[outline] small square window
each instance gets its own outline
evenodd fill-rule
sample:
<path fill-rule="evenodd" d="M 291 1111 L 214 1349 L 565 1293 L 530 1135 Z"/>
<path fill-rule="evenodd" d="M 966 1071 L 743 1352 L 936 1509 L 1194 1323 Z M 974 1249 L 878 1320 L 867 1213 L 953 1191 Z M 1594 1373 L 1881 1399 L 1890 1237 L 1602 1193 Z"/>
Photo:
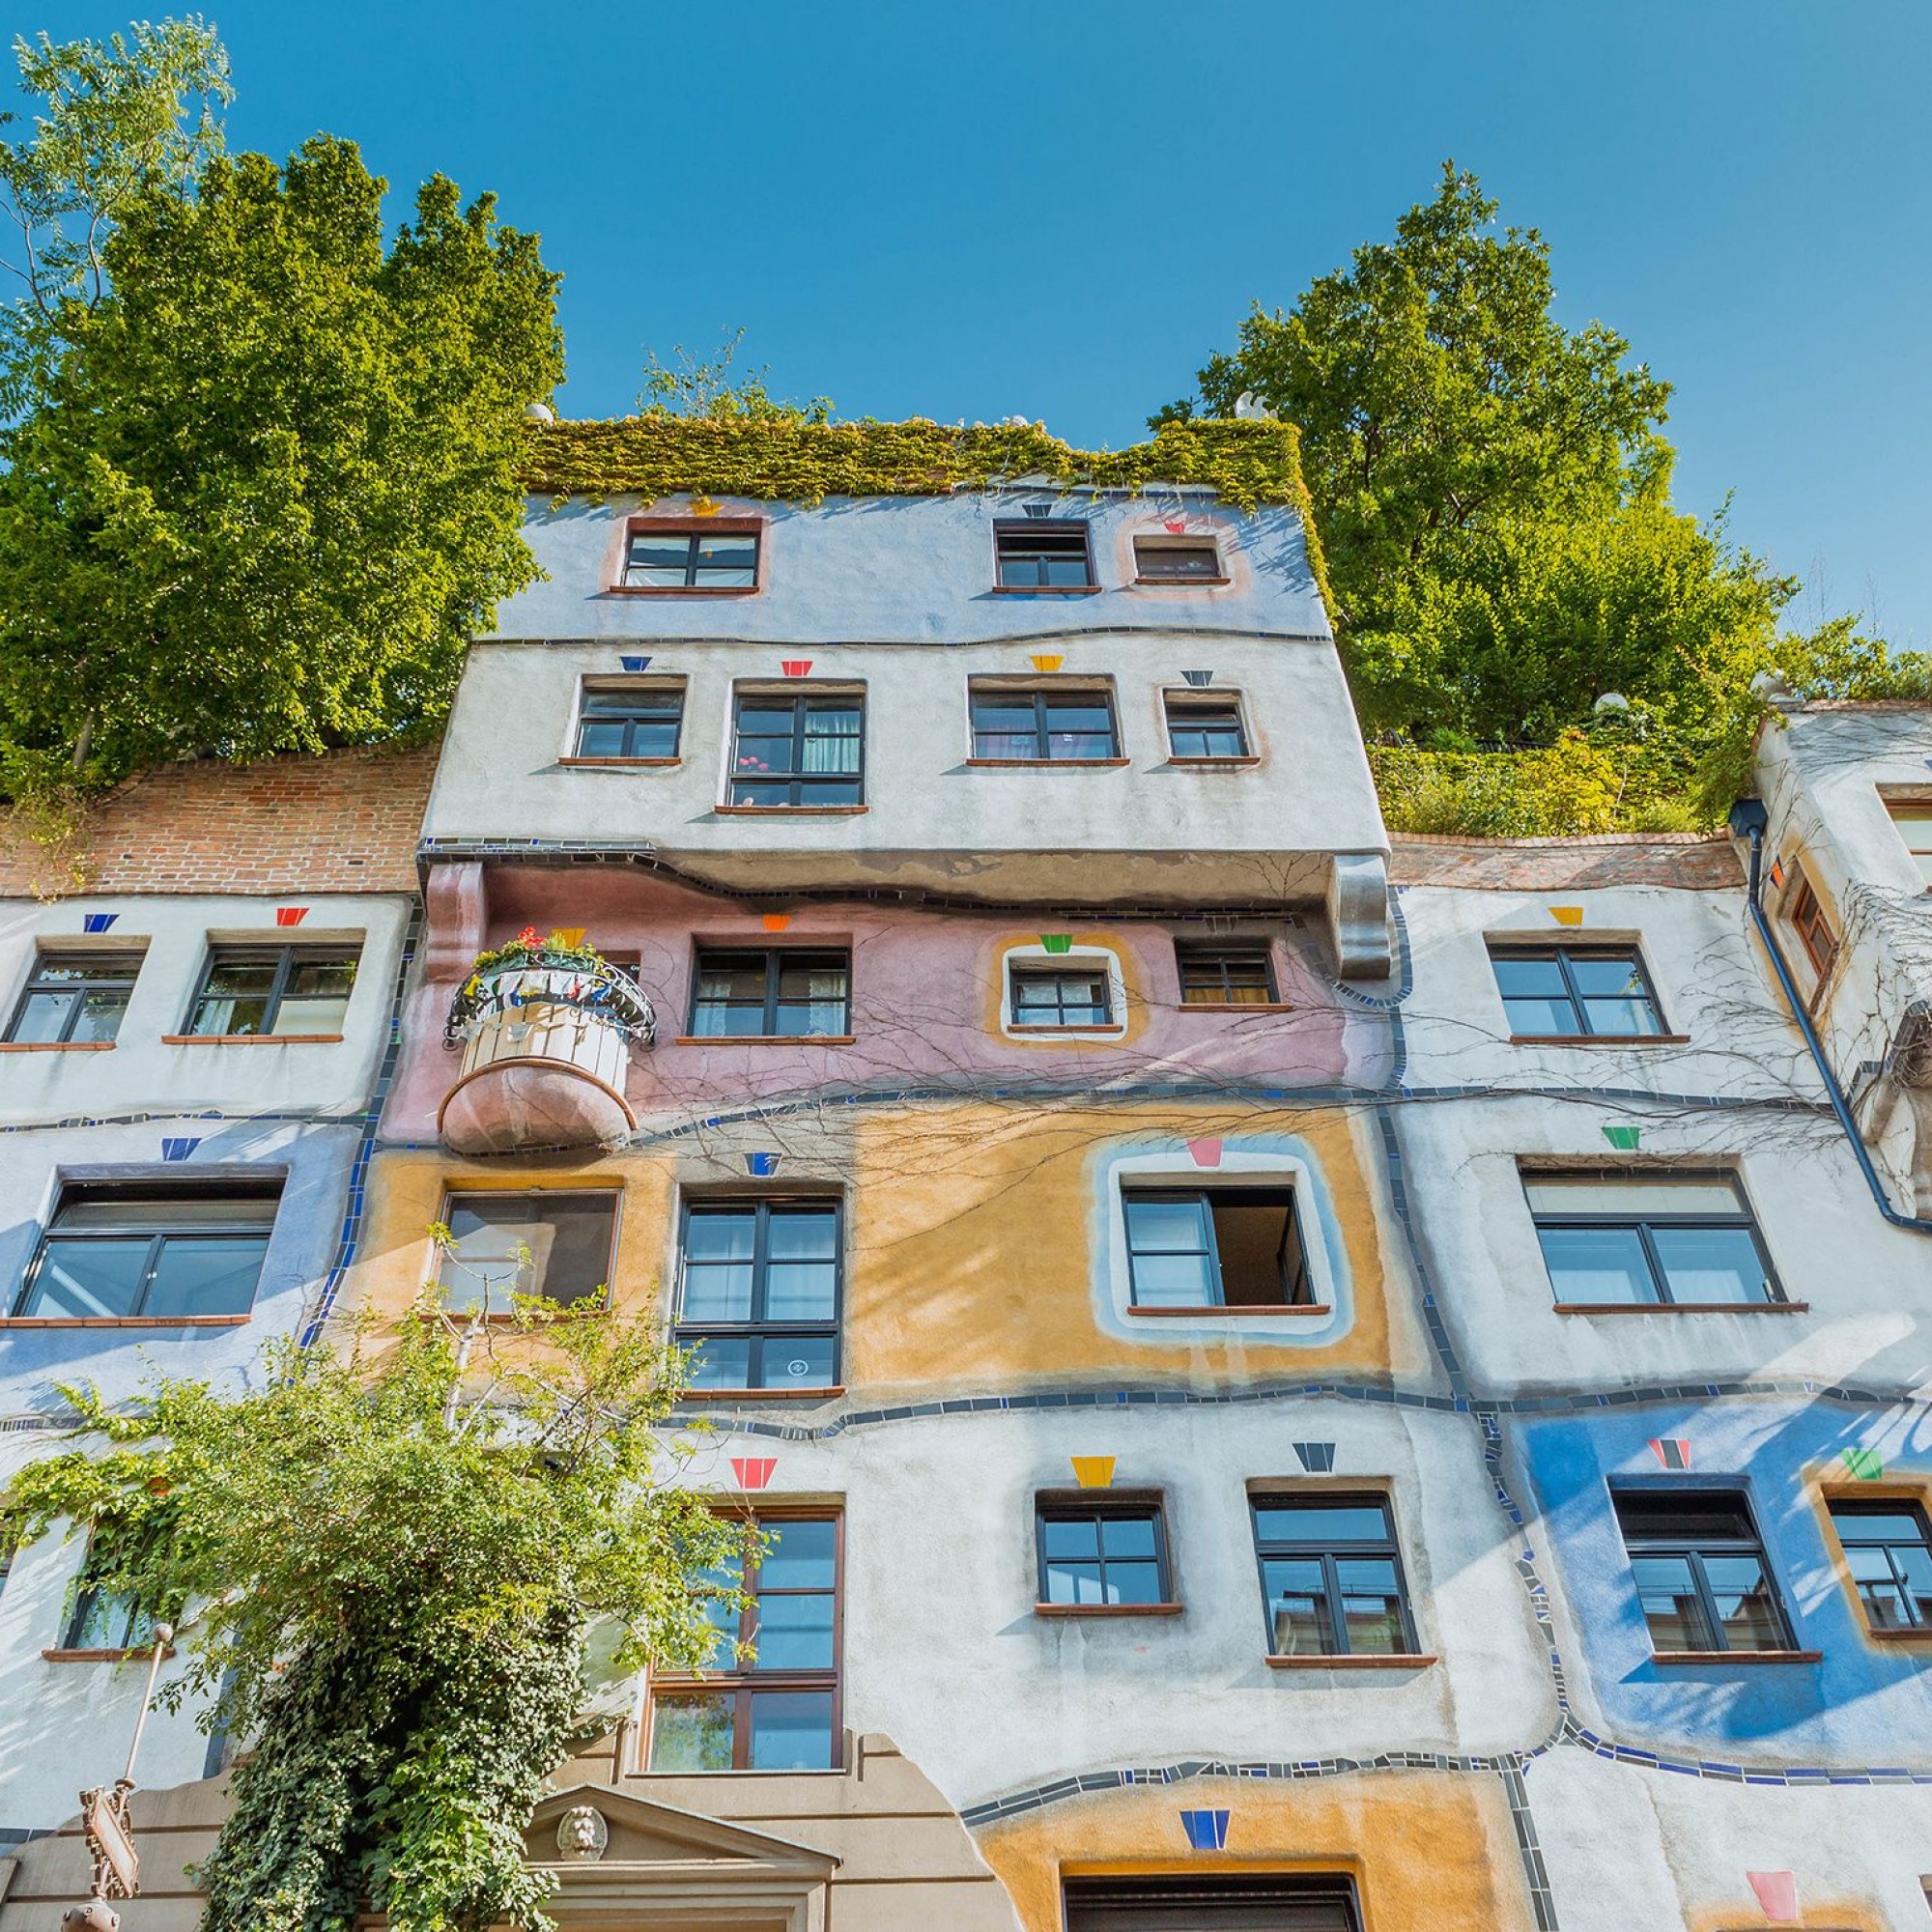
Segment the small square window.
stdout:
<path fill-rule="evenodd" d="M 1293 1188 L 1230 1186 L 1202 1189 L 1131 1189 L 1122 1193 L 1132 1307 L 1162 1309 L 1263 1309 L 1315 1305 Z"/>
<path fill-rule="evenodd" d="M 1230 697 L 1201 698 L 1170 693 L 1164 698 L 1171 757 L 1177 760 L 1244 759 L 1250 755 L 1239 701 Z"/>
<path fill-rule="evenodd" d="M 755 527 L 723 528 L 709 523 L 703 526 L 633 528 L 628 536 L 623 580 L 624 587 L 679 590 L 751 589 L 756 587 L 761 535 Z"/>
<path fill-rule="evenodd" d="M 1378 1493 L 1315 1493 L 1296 1492 L 1253 1494 L 1251 1504 L 1271 1656 L 1414 1655 L 1417 1647 L 1388 1501 Z"/>
<path fill-rule="evenodd" d="M 449 1196 L 443 1216 L 453 1241 L 443 1258 L 440 1279 L 444 1306 L 456 1311 L 506 1315 L 512 1312 L 513 1296 L 541 1297 L 564 1307 L 604 1298 L 610 1278 L 617 1201 L 615 1190 L 589 1192 L 541 1190 L 512 1193 L 460 1193 Z"/>
<path fill-rule="evenodd" d="M 1002 589 L 1049 590 L 1075 590 L 1095 588 L 1091 560 L 1088 525 L 1084 522 L 1054 522 L 1032 520 L 1017 524 L 995 525 L 997 582 Z"/>
<path fill-rule="evenodd" d="M 1212 538 L 1141 536 L 1133 539 L 1137 581 L 1143 583 L 1220 582 L 1226 581 L 1217 545 Z"/>
<path fill-rule="evenodd" d="M 51 1044 L 110 1043 L 115 1040 L 143 960 L 141 952 L 49 952 L 40 953 L 6 1035 L 7 1041 Z"/>
<path fill-rule="evenodd" d="M 846 1035 L 850 1032 L 850 954 L 845 952 L 811 952 L 799 949 L 745 950 L 703 949 L 696 956 L 690 1033 L 696 1037 L 809 1037 Z"/>
<path fill-rule="evenodd" d="M 1270 948 L 1265 941 L 1210 943 L 1181 941 L 1176 947 L 1181 1000 L 1187 1006 L 1268 1006 L 1278 1003 Z"/>
<path fill-rule="evenodd" d="M 1932 1536 L 1922 1505 L 1907 1497 L 1855 1498 L 1831 1497 L 1829 1511 L 1868 1627 L 1875 1633 L 1932 1631 Z"/>
<path fill-rule="evenodd" d="M 1795 1648 L 1747 1496 L 1737 1490 L 1671 1490 L 1614 1491 L 1612 1502 L 1656 1655 L 1778 1652 Z"/>
<path fill-rule="evenodd" d="M 1056 1030 L 1113 1030 L 1118 1024 L 1113 1009 L 1112 975 L 1103 962 L 1089 968 L 1009 967 L 1009 1024 L 1016 1029 Z"/>
<path fill-rule="evenodd" d="M 1037 1602 L 1042 1605 L 1113 1610 L 1172 1605 L 1167 1542 L 1162 1510 L 1158 1497 L 1117 1492 L 1102 1499 L 1081 1493 L 1049 1493 L 1037 1497 L 1036 1518 L 1038 1570 Z"/>
<path fill-rule="evenodd" d="M 1665 1031 L 1639 952 L 1632 947 L 1491 946 L 1492 964 L 1513 1036 L 1520 1038 L 1598 1037 L 1611 1038 L 1656 1037 Z"/>
<path fill-rule="evenodd" d="M 341 1036 L 360 956 L 356 951 L 296 947 L 220 946 L 213 951 L 184 1033 L 191 1037 Z"/>
<path fill-rule="evenodd" d="M 1033 689 L 976 684 L 969 690 L 974 759 L 984 761 L 1078 763 L 1118 758 L 1119 743 L 1109 687 L 1064 684 Z"/>
<path fill-rule="evenodd" d="M 681 683 L 585 685 L 580 709 L 575 754 L 579 758 L 674 759 L 678 756 L 685 692 Z"/>
<path fill-rule="evenodd" d="M 790 808 L 857 806 L 863 802 L 864 699 L 858 693 L 797 697 L 747 693 L 737 699 L 729 792 L 732 805 Z"/>

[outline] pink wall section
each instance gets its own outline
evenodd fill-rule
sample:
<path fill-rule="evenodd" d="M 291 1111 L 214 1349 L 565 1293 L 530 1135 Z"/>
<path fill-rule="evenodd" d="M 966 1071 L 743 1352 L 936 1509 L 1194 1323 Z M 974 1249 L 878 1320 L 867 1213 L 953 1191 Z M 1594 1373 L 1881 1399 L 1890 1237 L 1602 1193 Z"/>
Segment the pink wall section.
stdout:
<path fill-rule="evenodd" d="M 1042 1082 L 1067 1087 L 1225 1080 L 1236 1087 L 1304 1087 L 1340 1082 L 1348 1073 L 1347 1016 L 1301 950 L 1316 945 L 1315 925 L 1271 927 L 1278 991 L 1290 1010 L 1214 1011 L 1180 1008 L 1173 938 L 1213 939 L 1206 923 L 1159 924 L 1122 920 L 1096 926 L 1039 915 L 921 910 L 858 900 L 797 905 L 782 932 L 767 931 L 761 906 L 711 895 L 639 870 L 440 867 L 431 876 L 426 967 L 404 1025 L 405 1051 L 383 1128 L 389 1140 L 433 1139 L 438 1108 L 457 1071 L 457 1055 L 440 1044 L 449 1001 L 479 949 L 503 943 L 524 925 L 580 927 L 607 956 L 640 959 L 639 979 L 658 1011 L 658 1044 L 634 1056 L 626 1094 L 641 1122 L 826 1087 L 958 1085 L 963 1093 Z M 852 956 L 853 1044 L 676 1043 L 687 1023 L 696 945 L 849 947 Z M 1037 945 L 1041 930 L 1070 932 L 1078 946 L 1108 945 L 1119 954 L 1128 996 L 1125 1038 L 1072 1042 L 1008 1039 L 999 1031 L 1001 954 L 1009 945 Z"/>

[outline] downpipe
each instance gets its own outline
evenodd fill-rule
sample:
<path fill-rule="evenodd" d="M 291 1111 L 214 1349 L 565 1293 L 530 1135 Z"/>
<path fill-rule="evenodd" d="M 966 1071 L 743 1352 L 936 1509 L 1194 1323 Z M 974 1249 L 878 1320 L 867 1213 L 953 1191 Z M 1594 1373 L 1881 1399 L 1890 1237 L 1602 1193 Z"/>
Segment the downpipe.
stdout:
<path fill-rule="evenodd" d="M 1744 799 L 1732 805 L 1728 821 L 1732 835 L 1748 840 L 1747 909 L 1773 967 L 1790 1011 L 1799 1028 L 1824 1084 L 1833 1110 L 1882 1216 L 1890 1225 L 1918 1236 L 1932 1236 L 1932 1220 L 1905 1214 L 1893 1208 L 1782 952 L 1760 899 L 1763 843 L 1769 814 L 1761 799 Z"/>

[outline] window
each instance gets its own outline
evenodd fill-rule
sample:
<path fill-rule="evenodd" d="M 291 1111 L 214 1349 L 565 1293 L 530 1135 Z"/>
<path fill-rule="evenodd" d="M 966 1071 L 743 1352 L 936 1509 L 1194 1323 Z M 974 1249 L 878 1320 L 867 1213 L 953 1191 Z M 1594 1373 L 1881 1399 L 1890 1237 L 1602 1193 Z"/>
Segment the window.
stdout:
<path fill-rule="evenodd" d="M 724 1602 L 716 1605 L 719 1647 L 702 1682 L 656 1678 L 647 1769 L 653 1774 L 677 1775 L 743 1770 L 801 1772 L 836 1769 L 838 1761 L 838 1605 L 841 1526 L 837 1517 L 760 1517 L 748 1520 L 745 1552 L 738 1562 L 708 1579 L 721 1590 L 744 1590 L 751 1601 L 742 1611 Z M 737 1644 L 753 1646 L 750 1658 L 734 1654 Z"/>
<path fill-rule="evenodd" d="M 581 758 L 674 759 L 678 756 L 684 697 L 682 685 L 585 686 L 580 712 L 575 755 Z"/>
<path fill-rule="evenodd" d="M 1932 1630 L 1932 1537 L 1922 1506 L 1907 1498 L 1858 1499 L 1837 1496 L 1829 1500 L 1830 1514 L 1868 1625 L 1873 1632 Z"/>
<path fill-rule="evenodd" d="M 1218 582 L 1226 581 L 1216 544 L 1212 538 L 1135 537 L 1133 545 L 1137 581 L 1146 583 Z"/>
<path fill-rule="evenodd" d="M 676 1343 L 699 1350 L 690 1375 L 695 1389 L 821 1388 L 836 1386 L 840 1270 L 840 1214 L 838 1203 L 826 1200 L 732 1200 L 692 1202 L 685 1208 Z"/>
<path fill-rule="evenodd" d="M 357 966 L 356 952 L 313 948 L 221 946 L 213 952 L 185 1031 L 189 1037 L 333 1037 L 341 1035 Z"/>
<path fill-rule="evenodd" d="M 1556 1302 L 1560 1305 L 1662 1305 L 1703 1308 L 1783 1300 L 1749 1212 L 1732 1177 L 1721 1172 L 1651 1171 L 1620 1174 L 1527 1171 L 1522 1178 Z"/>
<path fill-rule="evenodd" d="M 1104 963 L 1092 968 L 1059 969 L 1009 967 L 1010 1025 L 1016 1029 L 1079 1031 L 1084 1030 L 1114 1030 L 1117 1025 L 1113 1010 L 1111 975 Z"/>
<path fill-rule="evenodd" d="M 131 1593 L 107 1589 L 102 1579 L 108 1568 L 99 1546 L 90 1543 L 80 1574 L 74 1584 L 60 1647 L 69 1650 L 127 1650 L 147 1647 L 153 1643 L 155 1618 L 150 1608 Z"/>
<path fill-rule="evenodd" d="M 1654 1650 L 1658 1655 L 1783 1651 L 1793 1648 L 1747 1497 L 1736 1491 L 1640 1490 L 1613 1492 L 1613 1503 Z"/>
<path fill-rule="evenodd" d="M 5 1037 L 12 1042 L 53 1043 L 101 1043 L 114 1041 L 142 963 L 142 953 L 57 952 L 40 953 Z"/>
<path fill-rule="evenodd" d="M 1176 949 L 1182 1004 L 1194 1006 L 1268 1006 L 1278 1002 L 1269 947 L 1264 941 L 1213 944 L 1179 942 Z"/>
<path fill-rule="evenodd" d="M 974 756 L 975 760 L 1072 763 L 1115 759 L 1119 754 L 1111 698 L 1105 686 L 1056 686 L 1053 690 L 979 687 L 972 692 L 970 703 Z"/>
<path fill-rule="evenodd" d="M 1238 702 L 1231 698 L 1200 699 L 1168 693 L 1164 699 L 1171 756 L 1178 760 L 1242 759 L 1250 754 Z"/>
<path fill-rule="evenodd" d="M 44 1319 L 128 1319 L 156 1321 L 246 1314 L 252 1306 L 282 1186 L 278 1179 L 252 1184 L 144 1187 L 77 1184 L 66 1187 L 32 1265 L 14 1314 Z"/>
<path fill-rule="evenodd" d="M 448 1197 L 443 1217 L 453 1241 L 443 1258 L 440 1280 L 444 1305 L 452 1310 L 498 1315 L 512 1313 L 512 1296 L 542 1297 L 562 1307 L 601 1297 L 609 1282 L 617 1201 L 616 1191 L 582 1192 L 543 1190 L 512 1193 L 459 1193 Z"/>
<path fill-rule="evenodd" d="M 1378 1493 L 1316 1495 L 1255 1493 L 1251 1503 L 1271 1656 L 1414 1655 L 1416 1646 L 1388 1502 Z"/>
<path fill-rule="evenodd" d="M 1887 800 L 1887 809 L 1908 850 L 1912 855 L 1926 885 L 1932 888 L 1932 800 Z"/>
<path fill-rule="evenodd" d="M 1095 587 L 1090 557 L 1087 524 L 1083 522 L 1053 522 L 1043 520 L 995 526 L 997 583 L 1005 589 L 1086 589 Z"/>
<path fill-rule="evenodd" d="M 1491 948 L 1492 963 L 1513 1035 L 1518 1037 L 1634 1037 L 1659 1036 L 1665 1032 L 1639 954 L 1634 948 Z"/>
<path fill-rule="evenodd" d="M 846 1035 L 850 1032 L 848 953 L 841 952 L 702 950 L 697 953 L 690 1032 L 699 1037 L 801 1037 Z"/>
<path fill-rule="evenodd" d="M 4 1588 L 21 1546 L 22 1523 L 20 1518 L 0 1512 L 0 1591 Z"/>
<path fill-rule="evenodd" d="M 1161 1605 L 1171 1604 L 1167 1546 L 1159 1498 L 1116 1492 L 1102 1500 L 1085 1492 L 1042 1494 L 1036 1503 L 1039 1604 L 1086 1608 Z"/>
<path fill-rule="evenodd" d="M 1225 1187 L 1183 1191 L 1130 1191 L 1122 1194 L 1132 1305 L 1140 1309 L 1267 1308 L 1313 1303 L 1293 1188 Z"/>
<path fill-rule="evenodd" d="M 1361 1932 L 1354 1884 L 1345 1876 L 1322 1874 L 1219 1874 L 1195 1876 L 1065 1879 L 1064 1896 L 1065 1932 Z"/>
<path fill-rule="evenodd" d="M 1808 878 L 1801 872 L 1788 916 L 1814 972 L 1821 982 L 1829 976 L 1836 955 L 1838 943 Z"/>
<path fill-rule="evenodd" d="M 853 806 L 863 801 L 863 698 L 852 694 L 813 697 L 745 695 L 738 698 L 729 803 L 765 807 Z"/>
<path fill-rule="evenodd" d="M 679 589 L 747 589 L 756 587 L 760 534 L 755 527 L 722 528 L 712 524 L 703 529 L 632 529 L 628 538 L 623 582 L 626 587 Z"/>

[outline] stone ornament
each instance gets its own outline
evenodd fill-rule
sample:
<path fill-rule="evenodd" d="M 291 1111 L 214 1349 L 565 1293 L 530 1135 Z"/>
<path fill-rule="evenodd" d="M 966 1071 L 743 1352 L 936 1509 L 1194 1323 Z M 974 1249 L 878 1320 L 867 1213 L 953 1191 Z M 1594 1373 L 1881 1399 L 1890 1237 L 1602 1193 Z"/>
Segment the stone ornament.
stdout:
<path fill-rule="evenodd" d="M 564 1812 L 558 1821 L 556 1838 L 558 1852 L 565 1861 L 579 1862 L 593 1862 L 601 1860 L 608 1846 L 609 1838 L 608 1823 L 602 1813 L 591 1805 L 577 1805 Z"/>

